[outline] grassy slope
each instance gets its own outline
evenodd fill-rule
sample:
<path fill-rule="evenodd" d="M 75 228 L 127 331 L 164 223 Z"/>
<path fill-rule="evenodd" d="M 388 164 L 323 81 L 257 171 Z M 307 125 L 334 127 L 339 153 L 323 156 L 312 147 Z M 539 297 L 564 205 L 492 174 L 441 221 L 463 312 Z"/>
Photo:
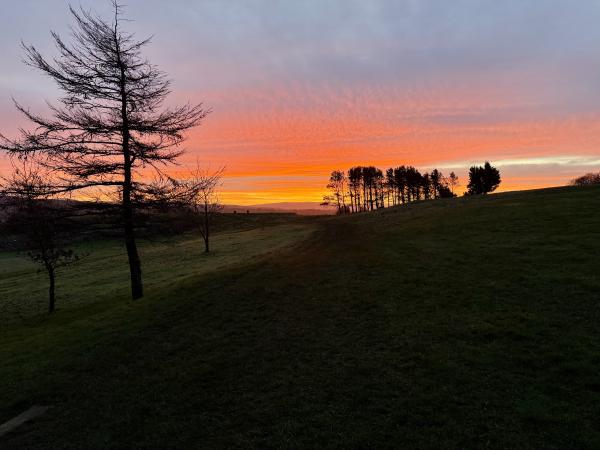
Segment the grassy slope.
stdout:
<path fill-rule="evenodd" d="M 54 405 L 52 413 L 1 442 L 4 447 L 84 447 L 176 445 L 182 447 L 309 447 L 592 448 L 600 446 L 597 418 L 600 413 L 600 358 L 598 249 L 600 245 L 600 188 L 569 188 L 416 204 L 408 207 L 350 217 L 321 219 L 319 231 L 303 243 L 264 260 L 155 286 L 143 302 L 96 303 L 65 310 L 50 319 L 0 332 L 0 421 L 33 403 Z"/>
<path fill-rule="evenodd" d="M 171 239 L 141 240 L 140 252 L 146 290 L 165 289 L 178 283 L 186 277 L 195 276 L 234 265 L 246 264 L 255 258 L 282 247 L 306 236 L 310 228 L 305 225 L 306 221 L 293 216 L 267 215 L 259 220 L 258 215 L 229 214 L 228 223 L 219 223 L 219 228 L 225 231 L 215 235 L 211 241 L 213 252 L 207 255 L 203 253 L 204 245 L 200 238 L 192 235 Z M 62 310 L 77 308 L 82 305 L 100 302 L 105 304 L 123 300 L 129 293 L 129 275 L 126 255 L 121 241 L 95 241 L 78 246 L 78 253 L 83 256 L 81 261 L 67 268 L 61 269 L 57 277 L 57 307 Z M 47 307 L 47 276 L 44 271 L 38 272 L 37 266 L 22 255 L 13 253 L 0 253 L 0 327 L 44 320 Z"/>

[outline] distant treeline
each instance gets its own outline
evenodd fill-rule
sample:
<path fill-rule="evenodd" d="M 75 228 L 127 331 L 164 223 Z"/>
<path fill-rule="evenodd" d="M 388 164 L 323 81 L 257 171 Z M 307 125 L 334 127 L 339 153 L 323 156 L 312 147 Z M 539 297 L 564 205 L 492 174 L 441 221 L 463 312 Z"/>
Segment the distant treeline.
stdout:
<path fill-rule="evenodd" d="M 335 170 L 331 173 L 327 188 L 329 192 L 324 198 L 324 205 L 335 205 L 339 214 L 374 210 L 387 207 L 409 203 L 414 201 L 456 197 L 455 188 L 460 185 L 458 177 L 453 171 L 447 177 L 438 169 L 422 173 L 416 167 L 403 165 L 393 168 L 388 168 L 385 172 L 375 166 L 356 166 L 351 168 L 346 172 L 339 170 Z M 494 191 L 500 183 L 500 172 L 487 162 L 482 166 L 472 166 L 469 171 L 469 181 L 465 195 L 485 194 Z"/>
<path fill-rule="evenodd" d="M 408 203 L 413 201 L 451 197 L 455 196 L 454 189 L 458 184 L 458 178 L 453 172 L 446 178 L 441 171 L 435 169 L 430 172 L 422 173 L 414 167 L 405 165 L 394 168 L 389 168 L 384 172 L 380 169 L 373 166 L 358 166 L 350 168 L 346 173 L 340 170 L 332 171 L 327 187 L 330 192 L 324 199 L 324 203 L 335 205 L 340 213 L 356 212 L 379 209 L 384 207 Z"/>
<path fill-rule="evenodd" d="M 579 186 L 591 185 L 600 184 L 600 172 L 596 172 L 598 173 L 588 173 L 584 175 L 574 179 L 571 182 L 572 185 Z"/>

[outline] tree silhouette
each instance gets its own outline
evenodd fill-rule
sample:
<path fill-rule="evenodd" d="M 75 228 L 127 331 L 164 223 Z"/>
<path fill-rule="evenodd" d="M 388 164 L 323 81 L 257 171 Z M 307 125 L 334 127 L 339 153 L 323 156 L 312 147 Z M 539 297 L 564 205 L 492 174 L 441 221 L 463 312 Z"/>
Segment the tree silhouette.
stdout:
<path fill-rule="evenodd" d="M 460 186 L 459 177 L 453 172 L 451 172 L 448 178 L 447 183 L 453 195 L 456 187 Z"/>
<path fill-rule="evenodd" d="M 338 204 L 338 210 L 342 209 L 347 210 L 342 200 L 348 196 L 350 205 L 349 212 L 355 212 L 379 209 L 387 206 L 405 204 L 413 201 L 454 197 L 453 187 L 458 186 L 458 178 L 453 172 L 448 179 L 439 169 L 433 169 L 430 173 L 426 172 L 422 174 L 415 167 L 402 165 L 394 168 L 389 168 L 384 171 L 374 166 L 356 166 L 349 169 L 346 176 L 339 170 L 332 172 L 327 188 L 333 193 L 324 197 L 326 203 L 333 203 Z"/>
<path fill-rule="evenodd" d="M 140 171 L 151 168 L 159 174 L 166 165 L 173 163 L 183 153 L 179 146 L 183 141 L 185 131 L 199 124 L 208 113 L 201 105 L 164 108 L 163 103 L 170 91 L 170 83 L 165 74 L 142 56 L 142 50 L 151 40 L 136 40 L 135 36 L 122 30 L 121 6 L 113 1 L 114 15 L 113 21 L 107 21 L 87 11 L 69 8 L 75 23 L 72 33 L 72 44 L 67 44 L 56 32 L 51 33 L 59 55 L 53 60 L 45 59 L 34 46 L 24 45 L 27 64 L 39 70 L 56 82 L 63 94 L 58 105 L 50 105 L 52 117 L 47 118 L 37 115 L 15 102 L 16 107 L 35 127 L 30 131 L 22 130 L 21 138 L 12 140 L 0 134 L 0 148 L 19 158 L 35 158 L 41 165 L 61 175 L 59 181 L 48 191 L 57 196 L 72 191 L 107 187 L 116 191 L 120 197 L 121 218 L 130 271 L 132 297 L 136 299 L 143 296 L 141 264 L 136 244 L 135 229 L 136 222 L 133 199 L 145 187 Z"/>
<path fill-rule="evenodd" d="M 442 184 L 438 187 L 437 194 L 438 198 L 450 198 L 455 197 L 455 195 L 447 185 Z"/>
<path fill-rule="evenodd" d="M 381 170 L 373 166 L 369 166 L 367 167 L 361 167 L 363 191 L 363 210 L 372 210 L 383 207 L 383 202 L 384 194 L 383 190 L 384 184 L 384 177 Z"/>
<path fill-rule="evenodd" d="M 385 173 L 385 189 L 387 197 L 387 201 L 388 207 L 392 205 L 397 205 L 397 193 L 396 195 L 397 189 L 396 180 L 394 174 L 394 168 L 388 168 Z"/>
<path fill-rule="evenodd" d="M 423 196 L 425 200 L 429 200 L 432 196 L 432 185 L 429 173 L 426 172 L 422 175 L 421 180 L 421 186 L 423 194 Z"/>
<path fill-rule="evenodd" d="M 484 166 L 472 166 L 469 171 L 469 181 L 466 194 L 471 195 L 486 194 L 495 190 L 501 184 L 501 179 L 499 170 L 492 166 L 489 162 L 485 162 Z"/>
<path fill-rule="evenodd" d="M 187 199 L 187 205 L 191 210 L 195 217 L 199 218 L 199 228 L 204 244 L 204 249 L 205 253 L 209 253 L 210 249 L 210 238 L 212 231 L 213 216 L 223 208 L 219 201 L 217 189 L 221 184 L 221 180 L 224 169 L 222 168 L 212 173 L 207 170 L 203 170 L 198 166 L 189 179 L 181 182 L 188 194 Z"/>
<path fill-rule="evenodd" d="M 403 204 L 407 202 L 406 195 L 407 185 L 406 166 L 401 166 L 393 169 L 394 177 L 394 185 L 396 192 L 396 203 L 398 204 L 402 203 Z"/>
<path fill-rule="evenodd" d="M 588 173 L 584 175 L 579 177 L 572 180 L 570 184 L 577 186 L 582 186 L 589 185 L 600 184 L 600 173 Z"/>
<path fill-rule="evenodd" d="M 431 187 L 434 199 L 441 197 L 440 190 L 444 185 L 444 177 L 442 173 L 437 169 L 433 169 L 430 175 L 430 179 Z"/>
<path fill-rule="evenodd" d="M 348 178 L 348 187 L 351 205 L 351 212 L 357 212 L 361 211 L 361 195 L 362 171 L 362 167 L 353 167 L 348 170 L 347 180 Z"/>
<path fill-rule="evenodd" d="M 330 191 L 330 194 L 324 197 L 324 204 L 336 204 L 337 212 L 339 214 L 346 212 L 346 205 L 345 201 L 346 197 L 346 191 L 347 179 L 345 173 L 340 170 L 334 170 L 331 174 L 327 187 Z"/>
<path fill-rule="evenodd" d="M 72 236 L 75 227 L 72 218 L 73 212 L 65 202 L 57 203 L 49 199 L 52 185 L 49 175 L 39 168 L 24 163 L 22 168 L 15 170 L 10 178 L 3 178 L 0 193 L 1 204 L 5 212 L 2 225 L 3 233 L 18 237 L 17 249 L 25 248 L 30 259 L 39 265 L 46 271 L 49 283 L 48 292 L 48 314 L 54 313 L 55 308 L 55 282 L 57 269 L 71 264 L 79 260 L 79 255 L 67 246 L 68 238 Z"/>

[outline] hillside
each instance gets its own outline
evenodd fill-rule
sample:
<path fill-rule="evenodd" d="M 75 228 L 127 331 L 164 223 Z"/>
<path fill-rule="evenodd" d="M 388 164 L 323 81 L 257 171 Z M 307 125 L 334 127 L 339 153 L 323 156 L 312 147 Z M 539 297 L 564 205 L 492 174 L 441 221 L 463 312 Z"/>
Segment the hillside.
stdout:
<path fill-rule="evenodd" d="M 113 273 L 123 259 L 100 260 L 107 255 L 91 253 L 76 277 L 62 287 L 68 302 L 52 317 L 20 317 L 19 307 L 11 309 L 10 325 L 0 328 L 0 424 L 34 404 L 53 406 L 45 416 L 0 439 L 0 448 L 220 447 L 291 448 L 599 448 L 600 436 L 597 420 L 600 410 L 600 276 L 597 268 L 600 245 L 600 187 L 551 189 L 425 202 L 352 216 L 311 218 L 308 222 L 257 228 L 260 237 L 233 233 L 220 235 L 231 259 L 214 268 L 189 251 L 194 244 L 168 245 L 166 260 L 163 251 L 145 251 L 145 265 L 156 277 L 143 301 L 127 301 L 126 280 L 115 280 Z M 14 254 L 0 258 L 1 297 L 27 303 L 27 289 L 44 289 L 31 267 L 17 266 Z"/>

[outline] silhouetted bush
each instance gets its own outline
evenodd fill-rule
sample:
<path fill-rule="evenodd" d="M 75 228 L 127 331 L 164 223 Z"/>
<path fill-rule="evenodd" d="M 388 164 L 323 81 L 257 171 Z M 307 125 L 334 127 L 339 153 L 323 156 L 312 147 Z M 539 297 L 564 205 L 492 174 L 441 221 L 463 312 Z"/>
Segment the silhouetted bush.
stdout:
<path fill-rule="evenodd" d="M 579 186 L 592 185 L 596 184 L 600 184 L 600 172 L 596 173 L 588 173 L 584 175 L 574 179 L 571 182 L 572 185 Z"/>

